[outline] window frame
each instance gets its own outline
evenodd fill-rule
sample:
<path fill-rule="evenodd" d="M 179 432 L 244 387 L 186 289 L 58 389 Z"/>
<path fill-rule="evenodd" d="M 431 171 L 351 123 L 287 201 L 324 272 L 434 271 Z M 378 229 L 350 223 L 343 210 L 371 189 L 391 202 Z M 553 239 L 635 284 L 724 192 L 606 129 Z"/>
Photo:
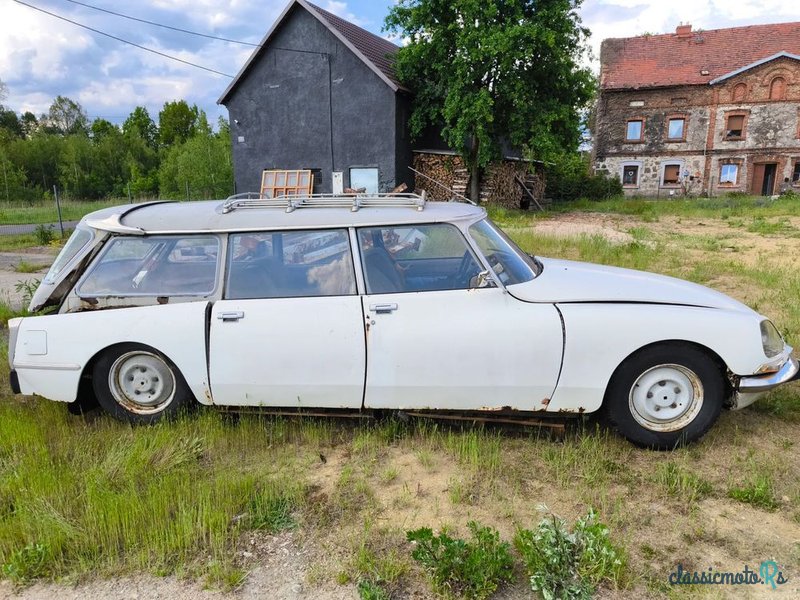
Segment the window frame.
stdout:
<path fill-rule="evenodd" d="M 792 186 L 796 187 L 800 186 L 800 157 L 796 157 L 792 159 L 793 163 L 792 172 L 790 179 Z"/>
<path fill-rule="evenodd" d="M 749 112 L 745 111 L 731 111 L 724 114 L 724 126 L 722 132 L 722 137 L 723 141 L 739 141 L 746 140 Z M 732 118 L 742 117 L 742 127 L 740 135 L 727 135 L 730 132 L 729 121 Z"/>
<path fill-rule="evenodd" d="M 380 193 L 380 170 L 378 166 L 374 165 L 356 165 L 348 167 L 348 184 L 350 189 L 357 189 L 353 184 L 353 179 L 352 175 L 353 171 L 375 171 L 376 179 L 376 192 L 371 192 L 368 190 L 363 193 L 367 194 Z"/>
<path fill-rule="evenodd" d="M 748 87 L 746 83 L 742 82 L 736 84 L 731 91 L 731 103 L 741 103 L 746 101 L 748 93 Z M 737 98 L 737 90 L 743 90 L 741 97 Z"/>
<path fill-rule="evenodd" d="M 625 139 L 624 137 L 626 143 L 644 143 L 644 138 L 646 119 L 643 117 L 638 117 L 636 118 L 630 118 L 626 120 L 625 129 Z M 628 136 L 630 123 L 635 122 L 640 123 L 640 134 L 638 138 L 629 138 Z"/>
<path fill-rule="evenodd" d="M 73 293 L 79 298 L 110 298 L 114 297 L 125 298 L 158 298 L 162 297 L 173 298 L 208 298 L 214 296 L 219 292 L 223 258 L 227 247 L 226 241 L 218 234 L 210 232 L 197 233 L 161 234 L 140 236 L 123 234 L 110 236 L 103 245 L 102 249 L 97 253 L 73 287 Z M 82 291 L 82 287 L 118 240 L 140 240 L 149 239 L 153 240 L 170 239 L 182 240 L 193 238 L 210 238 L 215 240 L 217 244 L 217 253 L 214 274 L 213 286 L 211 290 L 206 292 L 182 293 L 145 292 L 125 292 L 89 293 Z M 170 253 L 174 250 L 174 245 Z"/>
<path fill-rule="evenodd" d="M 264 300 L 282 300 L 296 298 L 336 298 L 358 296 L 361 292 L 357 266 L 351 240 L 351 227 L 323 227 L 303 229 L 273 229 L 238 231 L 232 231 L 226 234 L 226 243 L 227 253 L 225 259 L 224 277 L 221 282 L 221 299 L 227 301 Z M 229 297 L 230 278 L 234 259 L 233 252 L 233 237 L 264 234 L 271 235 L 277 235 L 311 233 L 318 232 L 340 232 L 344 234 L 350 256 L 350 263 L 352 274 L 353 292 L 345 294 L 319 294 L 311 295 L 305 294 L 274 296 L 262 296 L 243 298 L 233 298 Z M 284 249 L 282 243 L 280 249 L 280 262 L 284 264 Z M 269 258 L 274 259 L 276 255 L 273 245 L 273 255 Z"/>
<path fill-rule="evenodd" d="M 672 161 L 663 161 L 660 168 L 660 175 L 659 184 L 661 188 L 681 188 L 681 179 L 684 166 L 684 162 L 672 160 Z M 668 183 L 665 181 L 666 167 L 675 166 L 678 168 L 678 174 L 677 181 L 673 183 Z"/>
<path fill-rule="evenodd" d="M 741 169 L 742 165 L 741 162 L 734 161 L 719 162 L 719 174 L 718 185 L 722 187 L 738 187 L 741 183 Z M 723 168 L 732 166 L 736 168 L 736 176 L 734 182 L 727 181 L 723 182 L 722 180 L 723 174 Z"/>
<path fill-rule="evenodd" d="M 684 114 L 672 114 L 666 116 L 665 140 L 672 143 L 681 142 L 685 142 L 687 137 L 688 120 L 688 116 Z M 672 121 L 678 121 L 678 120 L 682 121 L 681 133 L 681 137 L 670 137 L 670 125 Z"/>
<path fill-rule="evenodd" d="M 483 256 L 473 245 L 469 235 L 459 226 L 453 223 L 445 221 L 438 222 L 402 223 L 388 223 L 356 226 L 353 230 L 353 234 L 358 253 L 358 259 L 361 280 L 364 285 L 363 292 L 364 296 L 375 296 L 397 294 L 409 294 L 466 291 L 470 292 L 481 289 L 490 289 L 490 285 L 485 288 L 451 288 L 424 290 L 408 290 L 384 292 L 374 292 L 369 289 L 369 279 L 366 273 L 364 254 L 360 236 L 363 231 L 378 229 L 401 228 L 416 229 L 424 227 L 446 227 L 454 229 L 464 244 L 465 250 L 469 252 L 481 272 L 488 269 Z M 499 285 L 493 272 L 490 268 L 489 271 L 493 281 Z M 443 258 L 457 258 L 455 257 L 439 257 Z M 429 259 L 417 259 L 421 260 L 431 260 Z"/>
<path fill-rule="evenodd" d="M 624 188 L 629 189 L 634 189 L 639 188 L 641 181 L 642 168 L 643 168 L 642 162 L 638 161 L 629 161 L 621 163 L 620 167 L 620 180 Z M 636 182 L 633 184 L 625 184 L 625 170 L 629 167 L 634 167 L 637 169 L 636 178 Z"/>

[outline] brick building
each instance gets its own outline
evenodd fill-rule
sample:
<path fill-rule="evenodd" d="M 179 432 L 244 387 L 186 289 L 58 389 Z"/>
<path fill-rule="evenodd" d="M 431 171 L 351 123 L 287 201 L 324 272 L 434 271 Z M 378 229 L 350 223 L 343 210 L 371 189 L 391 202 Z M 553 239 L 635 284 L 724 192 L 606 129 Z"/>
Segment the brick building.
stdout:
<path fill-rule="evenodd" d="M 594 169 L 619 175 L 627 195 L 662 197 L 679 194 L 714 195 L 736 190 L 759 195 L 777 194 L 785 185 L 785 177 L 796 191 L 800 191 L 800 22 L 692 32 L 691 24 L 678 26 L 675 33 L 603 40 L 601 48 L 600 90 L 594 129 Z"/>

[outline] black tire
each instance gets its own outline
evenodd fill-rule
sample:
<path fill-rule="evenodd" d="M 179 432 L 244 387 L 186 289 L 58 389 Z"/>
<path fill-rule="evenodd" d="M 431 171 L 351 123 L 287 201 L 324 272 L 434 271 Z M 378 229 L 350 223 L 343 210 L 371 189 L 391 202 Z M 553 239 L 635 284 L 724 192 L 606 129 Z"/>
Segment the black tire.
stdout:
<path fill-rule="evenodd" d="M 664 343 L 645 348 L 627 358 L 615 371 L 608 386 L 604 402 L 605 413 L 609 422 L 623 436 L 637 446 L 661 450 L 669 450 L 698 440 L 709 430 L 719 417 L 727 391 L 725 375 L 720 365 L 702 349 L 686 343 Z"/>
<path fill-rule="evenodd" d="M 133 424 L 149 424 L 174 417 L 183 409 L 189 407 L 194 399 L 181 373 L 169 359 L 155 349 L 141 344 L 126 343 L 107 348 L 95 363 L 92 372 L 92 385 L 99 404 L 116 419 Z"/>

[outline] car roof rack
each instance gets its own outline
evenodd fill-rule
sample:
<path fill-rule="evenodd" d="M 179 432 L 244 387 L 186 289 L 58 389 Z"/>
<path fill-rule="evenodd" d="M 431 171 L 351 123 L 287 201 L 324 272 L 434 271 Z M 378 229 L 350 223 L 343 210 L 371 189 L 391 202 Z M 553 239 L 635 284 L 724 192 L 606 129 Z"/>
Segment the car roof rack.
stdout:
<path fill-rule="evenodd" d="M 424 190 L 421 195 L 412 193 L 352 194 L 322 194 L 288 195 L 269 198 L 254 192 L 248 192 L 231 196 L 226 199 L 221 208 L 221 213 L 226 214 L 239 209 L 252 208 L 282 208 L 288 213 L 301 208 L 349 208 L 354 212 L 361 208 L 384 207 L 407 207 L 414 208 L 418 211 L 423 211 L 426 203 L 426 195 Z"/>

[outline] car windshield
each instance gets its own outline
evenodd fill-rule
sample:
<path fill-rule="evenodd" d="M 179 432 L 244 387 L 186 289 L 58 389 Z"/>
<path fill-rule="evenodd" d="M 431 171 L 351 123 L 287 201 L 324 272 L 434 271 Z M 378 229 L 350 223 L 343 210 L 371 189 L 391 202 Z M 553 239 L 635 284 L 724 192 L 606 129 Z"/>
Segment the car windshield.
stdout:
<path fill-rule="evenodd" d="M 533 258 L 525 253 L 498 228 L 486 218 L 470 226 L 469 233 L 488 261 L 498 279 L 505 285 L 511 285 L 532 280 L 539 274 L 539 266 Z"/>
<path fill-rule="evenodd" d="M 44 281 L 49 284 L 54 283 L 58 276 L 63 270 L 88 244 L 92 238 L 92 233 L 84 229 L 76 229 L 59 254 L 46 275 Z"/>

